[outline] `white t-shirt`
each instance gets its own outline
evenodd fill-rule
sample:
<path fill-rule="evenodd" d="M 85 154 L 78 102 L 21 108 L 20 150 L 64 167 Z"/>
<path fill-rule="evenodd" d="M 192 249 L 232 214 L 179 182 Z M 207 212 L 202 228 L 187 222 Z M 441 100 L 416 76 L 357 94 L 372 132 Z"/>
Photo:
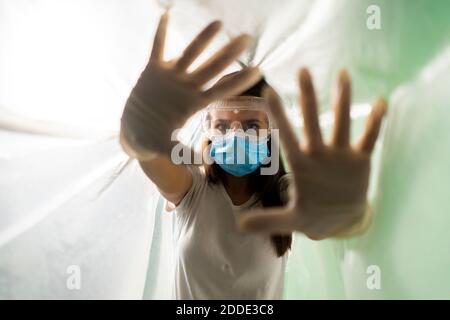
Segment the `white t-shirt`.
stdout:
<path fill-rule="evenodd" d="M 180 299 L 282 299 L 287 253 L 282 257 L 277 257 L 269 235 L 243 233 L 237 228 L 236 219 L 242 211 L 254 205 L 260 205 L 253 196 L 244 205 L 234 206 L 222 183 L 214 185 L 207 182 L 203 168 L 190 166 L 193 177 L 193 183 L 190 189 L 176 209 L 175 235 L 175 269 L 174 298 Z"/>

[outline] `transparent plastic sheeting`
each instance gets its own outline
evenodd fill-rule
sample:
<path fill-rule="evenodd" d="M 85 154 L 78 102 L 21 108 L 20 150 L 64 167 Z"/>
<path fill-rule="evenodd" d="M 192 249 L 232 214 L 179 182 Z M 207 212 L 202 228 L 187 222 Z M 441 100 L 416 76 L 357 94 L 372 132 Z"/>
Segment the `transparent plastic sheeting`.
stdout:
<path fill-rule="evenodd" d="M 290 299 L 383 298 L 450 298 L 450 235 L 446 230 L 450 224 L 450 205 L 445 196 L 450 188 L 450 108 L 450 19 L 450 3 L 445 0 L 361 0 L 208 1 L 96 0 L 0 0 L 0 299 L 31 298 L 138 298 L 153 299 L 170 298 L 173 278 L 172 214 L 164 212 L 164 202 L 135 161 L 129 161 L 117 143 L 119 119 L 126 98 L 148 58 L 151 40 L 159 17 L 164 7 L 172 6 L 166 53 L 167 59 L 176 55 L 205 24 L 216 18 L 223 20 L 226 28 L 206 52 L 210 53 L 236 34 L 245 31 L 254 37 L 255 43 L 240 62 L 260 65 L 269 81 L 282 95 L 292 119 L 296 119 L 297 69 L 307 64 L 313 74 L 321 104 L 321 122 L 328 133 L 332 124 L 329 108 L 330 89 L 340 68 L 346 67 L 352 76 L 354 101 L 352 131 L 354 137 L 361 133 L 370 103 L 376 95 L 385 95 L 391 102 L 383 137 L 374 154 L 370 196 L 375 212 L 375 223 L 366 235 L 350 240 L 314 242 L 296 234 L 287 270 L 285 297 Z M 195 143 L 200 135 L 198 117 L 193 117 L 180 137 L 185 142 Z M 367 29 L 368 7 L 380 8 L 381 30 Z M 81 290 L 69 290 L 67 282 L 73 266 L 81 271 Z M 239 69 L 238 63 L 226 71 Z M 207 58 L 205 53 L 196 64 Z"/>
<path fill-rule="evenodd" d="M 450 186 L 450 132 L 449 128 L 450 118 L 450 45 L 443 54 L 423 70 L 418 79 L 400 88 L 393 96 L 383 145 L 378 145 L 374 157 L 373 165 L 375 170 L 370 193 L 375 215 L 374 224 L 366 235 L 350 240 L 313 242 L 300 235 L 296 235 L 294 249 L 289 260 L 286 282 L 286 297 L 308 299 L 450 299 L 450 238 L 448 231 L 450 224 L 450 204 L 448 197 Z M 360 127 L 360 120 L 352 125 Z"/>

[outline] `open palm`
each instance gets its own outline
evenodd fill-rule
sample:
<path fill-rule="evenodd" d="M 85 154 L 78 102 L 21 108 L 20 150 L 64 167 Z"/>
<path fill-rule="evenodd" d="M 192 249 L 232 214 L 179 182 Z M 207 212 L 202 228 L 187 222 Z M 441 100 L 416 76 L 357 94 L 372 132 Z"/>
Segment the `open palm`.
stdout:
<path fill-rule="evenodd" d="M 195 70 L 188 70 L 192 63 L 198 58 L 221 28 L 221 22 L 217 21 L 211 23 L 190 43 L 179 57 L 170 61 L 164 61 L 164 50 L 168 18 L 168 12 L 161 17 L 154 40 L 150 59 L 127 100 L 121 121 L 121 141 L 126 152 L 132 157 L 144 160 L 151 158 L 156 153 L 169 155 L 175 142 L 171 142 L 172 134 L 176 129 L 181 128 L 187 119 L 193 114 L 214 100 L 242 92 L 258 81 L 261 76 L 257 68 L 245 68 L 228 79 L 207 89 L 204 88 L 206 84 L 217 76 L 237 59 L 250 43 L 250 37 L 246 35 L 241 35 L 233 39 L 209 58 Z"/>
<path fill-rule="evenodd" d="M 334 105 L 335 117 L 335 124 L 331 142 L 327 144 L 323 141 L 319 124 L 316 99 L 313 85 L 309 71 L 303 68 L 300 72 L 300 101 L 307 143 L 301 146 L 284 112 L 279 98 L 273 89 L 267 88 L 264 95 L 268 102 L 269 110 L 279 127 L 282 144 L 293 176 L 289 203 L 285 207 L 252 211 L 242 217 L 241 226 L 247 230 L 275 233 L 288 233 L 298 230 L 313 239 L 323 239 L 328 237 L 347 236 L 361 232 L 367 225 L 368 216 L 366 195 L 369 181 L 371 153 L 375 144 L 386 109 L 386 102 L 379 98 L 374 104 L 366 124 L 365 130 L 357 145 L 350 146 L 350 111 L 351 93 L 350 80 L 346 70 L 340 73 Z"/>

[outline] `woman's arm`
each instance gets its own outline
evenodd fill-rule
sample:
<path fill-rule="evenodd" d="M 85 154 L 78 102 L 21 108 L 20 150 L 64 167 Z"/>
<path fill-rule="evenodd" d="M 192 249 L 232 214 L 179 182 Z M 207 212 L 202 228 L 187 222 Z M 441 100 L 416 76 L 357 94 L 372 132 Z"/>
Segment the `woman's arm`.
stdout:
<path fill-rule="evenodd" d="M 121 120 L 120 142 L 125 152 L 131 157 L 139 160 L 141 167 L 145 173 L 155 184 L 166 199 L 175 204 L 179 203 L 192 185 L 192 176 L 190 170 L 184 165 L 175 165 L 170 158 L 172 148 L 177 142 L 172 141 L 173 132 L 181 128 L 190 116 L 213 101 L 230 95 L 234 95 L 247 89 L 260 79 L 260 74 L 257 68 L 246 68 L 228 79 L 205 90 L 204 86 L 218 75 L 237 59 L 250 43 L 250 37 L 242 35 L 235 38 L 196 69 L 188 72 L 189 67 L 203 51 L 221 28 L 221 23 L 217 21 L 211 23 L 191 42 L 178 59 L 168 61 L 164 61 L 164 48 L 165 38 L 169 15 L 165 13 L 161 18 L 157 29 L 149 62 L 140 77 L 127 100 Z"/>
<path fill-rule="evenodd" d="M 167 200 L 175 205 L 178 205 L 190 188 L 192 184 L 192 175 L 185 165 L 175 165 L 171 160 L 171 159 L 164 156 L 160 156 L 148 161 L 139 161 L 139 163 L 144 172 L 147 176 L 157 187 L 163 196 Z"/>
<path fill-rule="evenodd" d="M 146 175 L 156 186 L 164 198 L 173 204 L 178 205 L 190 188 L 192 184 L 192 175 L 185 165 L 175 165 L 169 157 L 156 153 L 151 153 L 147 160 L 139 160 L 140 166 Z M 123 135 L 123 131 L 121 128 L 120 137 L 120 143 L 127 154 L 134 154 L 134 152 L 125 139 Z"/>

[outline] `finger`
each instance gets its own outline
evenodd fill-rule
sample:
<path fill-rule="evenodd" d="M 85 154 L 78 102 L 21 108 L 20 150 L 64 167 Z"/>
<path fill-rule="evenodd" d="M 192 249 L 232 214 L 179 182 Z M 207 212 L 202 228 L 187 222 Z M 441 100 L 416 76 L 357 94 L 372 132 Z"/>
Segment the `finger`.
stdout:
<path fill-rule="evenodd" d="M 311 77 L 308 70 L 304 67 L 300 72 L 299 78 L 300 88 L 300 104 L 303 116 L 304 125 L 307 142 L 308 150 L 312 152 L 319 151 L 323 146 L 322 138 L 320 130 L 316 98 L 314 89 Z"/>
<path fill-rule="evenodd" d="M 226 79 L 215 85 L 211 88 L 204 92 L 205 97 L 209 100 L 213 100 L 220 99 L 227 96 L 237 95 L 243 92 L 258 82 L 261 78 L 261 74 L 258 68 L 254 67 L 249 67 L 242 70 Z"/>
<path fill-rule="evenodd" d="M 293 164 L 298 163 L 302 159 L 303 155 L 300 149 L 300 145 L 296 135 L 287 117 L 283 107 L 280 99 L 276 92 L 270 87 L 266 87 L 263 91 L 263 96 L 267 102 L 268 106 L 268 110 L 272 117 L 275 121 L 278 129 L 284 150 L 286 154 L 287 160 L 291 168 Z"/>
<path fill-rule="evenodd" d="M 164 50 L 165 41 L 168 21 L 169 16 L 167 11 L 161 17 L 158 25 L 156 33 L 154 39 L 150 60 L 152 62 L 158 62 L 163 60 Z"/>
<path fill-rule="evenodd" d="M 334 103 L 334 128 L 332 140 L 331 144 L 336 147 L 341 148 L 345 148 L 349 147 L 350 139 L 350 110 L 351 92 L 351 88 L 350 79 L 348 73 L 344 70 L 342 70 L 339 75 L 336 99 Z"/>
<path fill-rule="evenodd" d="M 221 28 L 223 24 L 219 21 L 215 21 L 211 23 L 197 35 L 197 36 L 188 46 L 184 51 L 181 57 L 177 62 L 175 67 L 178 71 L 182 72 L 186 70 L 203 51 L 208 45 Z"/>
<path fill-rule="evenodd" d="M 279 207 L 281 208 L 267 209 L 260 209 L 251 211 L 240 216 L 238 223 L 241 230 L 249 232 L 257 232 L 277 234 L 289 234 L 294 231 L 296 231 L 295 217 L 287 207 Z"/>
<path fill-rule="evenodd" d="M 375 145 L 381 126 L 383 118 L 387 110 L 387 102 L 382 98 L 378 98 L 374 104 L 371 112 L 368 117 L 364 131 L 359 143 L 358 143 L 357 147 L 358 151 L 370 153 L 373 149 Z"/>
<path fill-rule="evenodd" d="M 228 44 L 220 50 L 209 59 L 196 70 L 191 74 L 193 82 L 198 85 L 202 85 L 212 79 L 231 64 L 235 60 L 240 56 L 243 51 L 247 48 L 250 43 L 251 38 L 247 35 L 243 35 L 234 39 Z"/>

